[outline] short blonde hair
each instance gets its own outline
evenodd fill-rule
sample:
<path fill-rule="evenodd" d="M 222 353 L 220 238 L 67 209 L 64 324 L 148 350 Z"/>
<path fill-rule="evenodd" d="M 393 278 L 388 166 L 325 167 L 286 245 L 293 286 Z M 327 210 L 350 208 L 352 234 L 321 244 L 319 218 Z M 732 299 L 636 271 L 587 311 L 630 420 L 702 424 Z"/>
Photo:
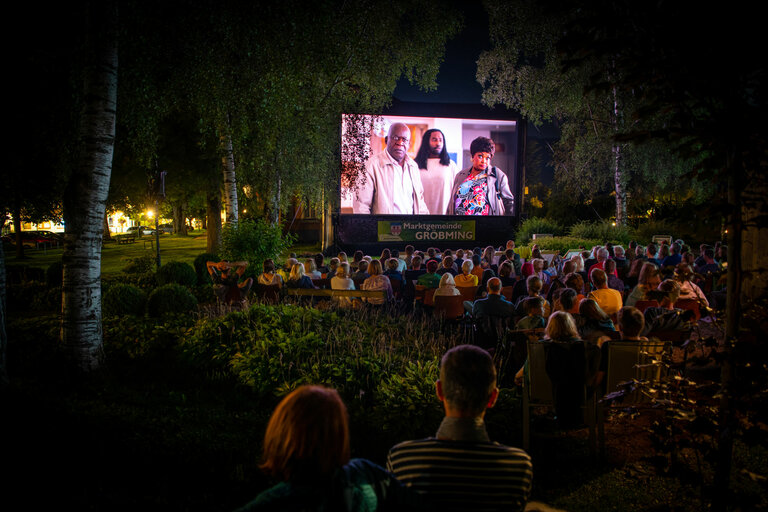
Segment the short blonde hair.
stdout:
<path fill-rule="evenodd" d="M 300 263 L 295 263 L 291 268 L 289 279 L 299 281 L 305 274 L 304 264 Z"/>
<path fill-rule="evenodd" d="M 575 321 L 570 313 L 563 311 L 556 311 L 550 315 L 545 331 L 548 338 L 557 341 L 564 341 L 573 338 L 579 338 L 579 334 L 576 326 Z"/>
<path fill-rule="evenodd" d="M 373 260 L 372 260 L 368 266 L 368 273 L 372 276 L 377 275 L 381 275 L 383 272 L 381 261 L 377 259 Z"/>
<path fill-rule="evenodd" d="M 341 278 L 345 278 L 349 277 L 350 273 L 350 267 L 349 263 L 345 261 L 339 264 L 336 271 L 336 276 Z"/>

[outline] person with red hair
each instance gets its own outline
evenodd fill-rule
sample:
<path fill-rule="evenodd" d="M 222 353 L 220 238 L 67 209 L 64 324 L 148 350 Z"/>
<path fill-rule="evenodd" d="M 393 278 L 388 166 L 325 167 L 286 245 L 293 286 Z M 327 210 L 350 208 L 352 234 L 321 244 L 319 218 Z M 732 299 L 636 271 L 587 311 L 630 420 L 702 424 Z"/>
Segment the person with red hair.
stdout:
<path fill-rule="evenodd" d="M 346 408 L 336 390 L 320 386 L 301 386 L 289 394 L 279 403 L 268 422 L 263 445 L 263 461 L 260 467 L 266 474 L 280 481 L 277 485 L 264 491 L 236 512 L 246 512 L 260 510 L 309 511 L 332 510 L 411 510 L 420 498 L 399 483 L 394 476 L 383 468 L 365 459 L 350 459 L 350 437 Z"/>

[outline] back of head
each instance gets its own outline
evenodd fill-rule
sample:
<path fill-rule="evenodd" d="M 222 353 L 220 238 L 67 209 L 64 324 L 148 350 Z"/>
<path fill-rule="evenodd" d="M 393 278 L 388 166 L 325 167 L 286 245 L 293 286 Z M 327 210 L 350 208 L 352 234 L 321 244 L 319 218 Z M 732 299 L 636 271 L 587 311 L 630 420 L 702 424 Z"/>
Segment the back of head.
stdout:
<path fill-rule="evenodd" d="M 492 360 L 488 352 L 476 346 L 466 344 L 457 346 L 446 352 L 441 361 L 440 376 L 443 393 L 447 402 L 455 409 L 473 415 L 479 415 L 486 409 L 491 395 L 496 387 L 496 371 Z"/>
<path fill-rule="evenodd" d="M 318 268 L 322 267 L 324 263 L 324 256 L 322 253 L 319 253 L 315 254 L 314 259 L 317 268 Z"/>
<path fill-rule="evenodd" d="M 305 274 L 304 265 L 301 263 L 297 263 L 292 266 L 290 273 L 289 279 L 294 280 L 300 280 Z"/>
<path fill-rule="evenodd" d="M 469 260 L 464 260 L 462 264 L 462 273 L 466 275 L 470 274 L 474 267 L 473 262 Z"/>
<path fill-rule="evenodd" d="M 428 273 L 435 273 L 438 267 L 438 263 L 436 260 L 432 259 L 427 262 L 426 269 Z"/>
<path fill-rule="evenodd" d="M 418 270 L 421 266 L 422 260 L 421 256 L 417 255 L 414 255 L 411 260 L 411 265 L 412 269 Z"/>
<path fill-rule="evenodd" d="M 382 274 L 383 272 L 382 265 L 380 260 L 372 260 L 370 264 L 368 266 L 368 272 L 371 276 L 378 275 Z"/>
<path fill-rule="evenodd" d="M 583 278 L 580 274 L 574 272 L 567 275 L 565 279 L 565 285 L 569 288 L 571 288 L 580 293 L 583 288 L 584 283 Z"/>
<path fill-rule="evenodd" d="M 619 245 L 613 247 L 614 255 L 617 258 L 623 258 L 625 255 L 625 251 L 623 247 Z"/>
<path fill-rule="evenodd" d="M 619 330 L 624 338 L 633 338 L 638 336 L 643 331 L 645 323 L 644 316 L 642 312 L 636 308 L 629 306 L 625 306 L 619 310 L 617 317 Z"/>
<path fill-rule="evenodd" d="M 534 313 L 539 313 L 544 304 L 544 299 L 540 297 L 531 297 L 524 300 L 524 309 L 526 314 L 530 315 Z"/>
<path fill-rule="evenodd" d="M 672 279 L 666 279 L 658 286 L 658 290 L 664 293 L 666 298 L 672 305 L 676 302 L 680 294 L 680 284 Z"/>
<path fill-rule="evenodd" d="M 564 311 L 556 311 L 550 315 L 545 331 L 548 338 L 557 341 L 566 341 L 580 337 L 574 320 L 571 314 Z"/>
<path fill-rule="evenodd" d="M 595 287 L 600 288 L 606 286 L 607 282 L 607 277 L 606 272 L 598 268 L 596 268 L 591 271 L 590 278 Z"/>
<path fill-rule="evenodd" d="M 442 275 L 442 276 L 439 283 L 439 287 L 454 286 L 455 286 L 455 281 L 451 273 L 447 272 Z"/>
<path fill-rule="evenodd" d="M 538 294 L 541 290 L 543 285 L 541 279 L 536 275 L 532 275 L 527 278 L 526 282 L 527 288 L 529 295 L 533 295 Z"/>
<path fill-rule="evenodd" d="M 571 288 L 559 288 L 560 293 L 559 298 L 562 309 L 566 311 L 570 311 L 575 305 L 577 294 L 575 290 Z"/>
<path fill-rule="evenodd" d="M 499 276 L 502 277 L 509 277 L 511 276 L 513 272 L 513 268 L 512 264 L 508 261 L 505 261 L 499 268 Z"/>
<path fill-rule="evenodd" d="M 615 260 L 611 259 L 609 259 L 605 261 L 604 265 L 605 273 L 608 274 L 613 274 L 616 270 L 616 264 Z"/>
<path fill-rule="evenodd" d="M 363 273 L 368 271 L 369 263 L 365 260 L 361 260 L 358 264 L 358 271 L 362 273 Z"/>
<path fill-rule="evenodd" d="M 610 320 L 610 317 L 606 314 L 595 300 L 591 299 L 582 299 L 579 304 L 579 314 L 585 318 L 601 322 L 606 322 Z"/>
<path fill-rule="evenodd" d="M 399 259 L 394 257 L 392 257 L 387 260 L 387 266 L 388 270 L 390 270 L 394 271 L 398 269 L 399 265 Z"/>
<path fill-rule="evenodd" d="M 350 273 L 350 266 L 348 262 L 343 262 L 338 265 L 336 272 L 336 276 L 340 278 L 345 278 L 349 277 Z"/>
<path fill-rule="evenodd" d="M 502 288 L 500 279 L 496 277 L 491 277 L 487 282 L 488 293 L 493 294 L 500 294 L 501 288 Z"/>
<path fill-rule="evenodd" d="M 266 273 L 271 273 L 274 271 L 275 267 L 274 261 L 271 259 L 265 259 L 263 263 L 263 272 Z"/>
<path fill-rule="evenodd" d="M 335 390 L 318 386 L 301 386 L 286 396 L 275 409 L 268 423 L 263 443 L 263 461 L 260 467 L 268 474 L 285 481 L 317 481 L 318 477 L 328 477 L 349 461 L 350 455 L 348 419 L 346 409 L 341 399 Z"/>

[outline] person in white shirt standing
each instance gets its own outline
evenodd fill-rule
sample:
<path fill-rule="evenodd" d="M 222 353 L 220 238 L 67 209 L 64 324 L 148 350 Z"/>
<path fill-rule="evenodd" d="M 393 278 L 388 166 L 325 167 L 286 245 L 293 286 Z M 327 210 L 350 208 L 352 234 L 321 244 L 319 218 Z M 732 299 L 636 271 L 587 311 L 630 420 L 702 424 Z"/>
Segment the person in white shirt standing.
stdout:
<path fill-rule="evenodd" d="M 455 163 L 450 159 L 447 149 L 443 132 L 438 129 L 429 129 L 424 134 L 421 145 L 414 159 L 419 168 L 423 187 L 425 201 L 430 214 L 435 215 L 443 215 L 447 214 L 450 201 L 452 197 L 452 189 L 455 176 L 458 171 Z"/>
<path fill-rule="evenodd" d="M 408 156 L 407 152 L 410 142 L 410 130 L 404 123 L 395 123 L 390 127 L 386 141 L 386 150 L 370 158 L 366 164 L 363 183 L 358 187 L 356 200 L 352 206 L 355 214 L 429 214 L 424 198 L 424 193 L 418 168 L 413 159 Z"/>

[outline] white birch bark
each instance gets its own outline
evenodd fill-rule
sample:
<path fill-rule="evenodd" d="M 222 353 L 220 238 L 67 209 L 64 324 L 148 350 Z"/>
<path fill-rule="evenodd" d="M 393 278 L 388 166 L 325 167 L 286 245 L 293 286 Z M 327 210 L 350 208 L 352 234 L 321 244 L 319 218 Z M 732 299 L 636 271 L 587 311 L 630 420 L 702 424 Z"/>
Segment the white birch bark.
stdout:
<path fill-rule="evenodd" d="M 93 2 L 90 25 L 94 29 L 93 50 L 93 63 L 84 72 L 84 106 L 81 119 L 83 149 L 77 165 L 67 186 L 64 197 L 65 243 L 63 267 L 61 338 L 76 367 L 85 372 L 98 369 L 103 360 L 101 312 L 101 259 L 102 229 L 112 165 L 115 131 L 117 86 L 117 72 L 116 5 L 112 2 Z"/>
<path fill-rule="evenodd" d="M 227 135 L 222 138 L 224 153 L 222 158 L 224 185 L 224 196 L 226 220 L 226 224 L 237 224 L 238 220 L 238 212 L 237 183 L 235 171 L 235 166 L 231 136 Z"/>
<path fill-rule="evenodd" d="M 625 187 L 625 179 L 621 163 L 621 145 L 614 141 L 612 148 L 614 182 L 614 186 L 616 209 L 616 225 L 619 226 L 626 224 L 627 210 L 627 195 Z M 613 116 L 614 132 L 618 132 L 619 127 L 620 107 L 619 108 L 618 93 L 615 85 L 612 89 L 613 97 Z"/>

